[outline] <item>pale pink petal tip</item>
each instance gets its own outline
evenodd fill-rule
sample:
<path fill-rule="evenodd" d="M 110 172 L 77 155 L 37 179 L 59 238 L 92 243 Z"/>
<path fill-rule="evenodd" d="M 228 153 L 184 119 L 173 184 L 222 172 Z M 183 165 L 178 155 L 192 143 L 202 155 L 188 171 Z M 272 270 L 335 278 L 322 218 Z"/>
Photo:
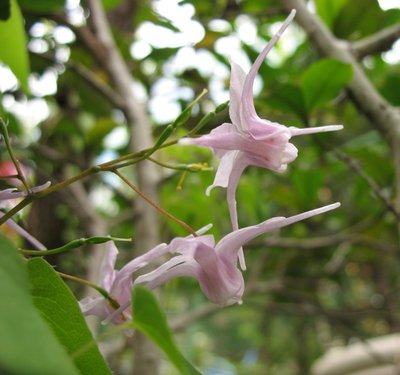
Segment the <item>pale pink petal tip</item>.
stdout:
<path fill-rule="evenodd" d="M 210 196 L 211 190 L 217 185 L 209 185 L 211 186 L 207 187 L 206 192 L 205 191 L 206 196 Z"/>
<path fill-rule="evenodd" d="M 196 231 L 196 235 L 198 236 L 202 235 L 210 230 L 213 226 L 214 225 L 210 223 L 200 229 Z"/>
<path fill-rule="evenodd" d="M 303 135 L 312 134 L 342 130 L 343 129 L 343 125 L 328 125 L 326 126 L 303 128 L 291 127 L 289 128 L 292 136 L 296 136 Z"/>
<path fill-rule="evenodd" d="M 288 17 L 289 22 L 295 17 L 296 13 L 296 9 L 292 9 Z"/>
<path fill-rule="evenodd" d="M 185 145 L 192 145 L 193 143 L 193 139 L 191 138 L 181 138 L 180 140 L 179 138 L 178 144 Z"/>
<path fill-rule="evenodd" d="M 337 202 L 320 208 L 319 209 L 315 209 L 315 211 L 318 211 L 318 214 L 321 213 L 327 212 L 335 209 L 341 206 L 341 203 L 339 202 Z"/>
<path fill-rule="evenodd" d="M 246 271 L 247 269 L 247 268 L 244 256 L 243 248 L 242 247 L 239 251 L 238 256 L 239 261 L 239 265 L 241 269 L 241 270 Z"/>
<path fill-rule="evenodd" d="M 51 181 L 47 181 L 47 182 L 43 184 L 32 188 L 31 191 L 35 193 L 42 191 L 46 189 L 51 186 Z"/>

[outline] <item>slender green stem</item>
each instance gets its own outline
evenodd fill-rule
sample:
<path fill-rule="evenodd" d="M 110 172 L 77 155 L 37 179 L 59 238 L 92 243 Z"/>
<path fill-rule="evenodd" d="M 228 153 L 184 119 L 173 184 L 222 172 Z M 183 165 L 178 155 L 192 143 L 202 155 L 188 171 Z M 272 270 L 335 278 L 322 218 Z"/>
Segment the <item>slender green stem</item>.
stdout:
<path fill-rule="evenodd" d="M 57 248 L 46 250 L 37 250 L 23 249 L 19 249 L 23 255 L 36 256 L 43 256 L 52 255 L 64 252 L 69 250 L 74 249 L 86 244 L 98 244 L 110 241 L 120 241 L 129 242 L 133 240 L 125 238 L 119 238 L 108 236 L 94 236 L 96 237 L 82 238 L 73 240 L 62 246 Z"/>
<path fill-rule="evenodd" d="M 107 300 L 108 300 L 112 307 L 116 309 L 120 307 L 119 303 L 113 299 L 105 289 L 95 284 L 94 284 L 87 280 L 74 276 L 62 273 L 62 272 L 57 271 L 58 274 L 62 277 L 88 286 L 94 289 L 98 292 Z"/>
<path fill-rule="evenodd" d="M 149 156 L 148 160 L 162 167 L 174 170 L 185 171 L 192 172 L 207 171 L 213 170 L 213 167 L 209 167 L 207 163 L 196 163 L 188 164 L 172 165 L 166 164 L 155 159 Z"/>
<path fill-rule="evenodd" d="M 216 115 L 227 108 L 229 104 L 229 101 L 226 102 L 221 104 L 212 112 L 210 112 L 203 116 L 198 123 L 192 130 L 188 132 L 187 136 L 191 136 L 195 134 L 200 130 L 213 119 L 217 116 Z"/>
<path fill-rule="evenodd" d="M 15 206 L 2 217 L 0 219 L 0 226 L 15 214 L 31 203 L 34 199 L 45 196 L 51 193 L 59 190 L 75 182 L 88 176 L 99 172 L 102 169 L 97 166 L 93 166 L 80 173 L 79 174 L 57 184 L 53 185 L 46 189 L 36 193 L 27 195 L 24 200 Z"/>
<path fill-rule="evenodd" d="M 91 175 L 97 174 L 98 172 L 109 171 L 114 172 L 120 168 L 135 164 L 148 158 L 155 152 L 160 149 L 165 148 L 178 143 L 179 139 L 172 140 L 168 142 L 160 142 L 160 138 L 152 147 L 134 153 L 130 153 L 115 159 L 90 167 L 76 175 L 39 192 L 33 194 L 29 194 L 22 201 L 7 212 L 4 216 L 0 218 L 0 226 L 14 215 L 28 205 L 35 199 L 42 197 L 66 187 L 73 183 Z M 187 137 L 194 134 L 210 121 L 219 112 L 226 108 L 227 103 L 224 103 L 217 107 L 215 111 L 205 115 L 195 127 L 187 133 Z M 191 108 L 207 91 L 203 91 L 189 106 Z M 178 123 L 179 115 L 178 118 L 174 123 Z M 179 119 L 182 122 L 186 119 Z M 29 193 L 29 188 L 27 190 Z"/>
<path fill-rule="evenodd" d="M 29 195 L 27 196 L 26 196 L 24 200 L 23 200 L 7 212 L 0 218 L 0 225 L 2 225 L 4 223 L 14 215 L 25 207 L 33 201 L 33 195 Z"/>

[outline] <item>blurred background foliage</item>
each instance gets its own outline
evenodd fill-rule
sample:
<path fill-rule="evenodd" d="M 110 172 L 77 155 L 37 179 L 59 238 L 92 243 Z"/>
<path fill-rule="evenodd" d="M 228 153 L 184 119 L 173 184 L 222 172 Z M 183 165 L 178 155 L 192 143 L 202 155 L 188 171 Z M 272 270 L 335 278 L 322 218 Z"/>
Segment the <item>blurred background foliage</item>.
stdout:
<path fill-rule="evenodd" d="M 255 85 L 256 107 L 261 117 L 287 125 L 301 127 L 344 123 L 343 131 L 293 139 L 300 153 L 284 174 L 249 167 L 241 179 L 237 195 L 240 226 L 252 225 L 273 216 L 291 215 L 340 200 L 342 207 L 334 212 L 292 226 L 255 240 L 246 250 L 248 269 L 244 274 L 247 286 L 243 304 L 220 309 L 208 305 L 194 281 L 182 279 L 171 282 L 163 288 L 162 302 L 177 332 L 177 338 L 186 355 L 206 374 L 245 374 L 294 375 L 307 374 L 315 360 L 331 347 L 398 331 L 400 327 L 399 304 L 399 231 L 397 219 L 372 188 L 371 180 L 377 185 L 380 193 L 390 201 L 394 193 L 393 168 L 389 147 L 349 100 L 345 87 L 352 77 L 352 67 L 332 59 L 321 59 L 301 28 L 293 23 L 262 66 Z M 123 113 L 103 90 L 112 83 L 85 43 L 83 31 L 88 15 L 84 0 L 37 1 L 17 0 L 23 16 L 12 14 L 13 27 L 0 27 L 0 115 L 8 120 L 15 152 L 37 182 L 60 181 L 89 166 L 130 152 L 130 132 Z M 209 0 L 176 2 L 172 0 L 103 0 L 118 46 L 134 77 L 136 95 L 146 104 L 156 137 L 204 87 L 210 92 L 196 107 L 186 126 L 175 135 L 183 136 L 201 117 L 228 99 L 230 55 L 247 69 L 285 17 L 281 2 L 276 0 Z M 139 198 L 111 175 L 102 174 L 83 181 L 84 206 L 73 190 L 67 189 L 37 201 L 18 217 L 20 221 L 49 248 L 59 246 L 72 239 L 90 235 L 92 213 L 103 223 L 109 234 L 135 238 L 135 203 Z M 203 194 L 214 178 L 214 171 L 191 173 L 159 167 L 160 206 L 196 229 L 213 222 L 212 233 L 218 238 L 231 231 L 224 190 L 214 189 L 209 198 Z M 370 0 L 356 1 L 313 0 L 308 3 L 336 36 L 354 42 L 400 22 L 400 8 L 385 9 L 383 1 Z M 399 49 L 363 56 L 361 62 L 370 79 L 382 95 L 395 106 L 400 104 L 400 80 Z M 210 151 L 197 147 L 176 145 L 157 152 L 158 160 L 168 165 L 199 163 L 217 164 Z M 63 271 L 84 277 L 90 267 L 87 247 L 71 253 L 53 257 L 50 261 Z M 129 374 L 131 348 L 110 345 L 108 359 L 117 374 Z M 160 216 L 161 234 L 164 241 L 187 233 L 175 223 Z M 227 109 L 214 118 L 201 132 L 205 133 L 229 119 Z M 131 259 L 131 249 L 121 247 L 122 259 Z M 173 374 L 175 370 L 165 361 L 162 373 Z M 22 41 L 26 37 L 30 56 L 25 56 Z M 24 17 L 25 36 L 17 31 Z M 74 284 L 70 284 L 79 298 L 83 292 Z M 3 147 L 1 157 L 4 163 L 8 157 Z M 134 179 L 129 167 L 123 172 Z"/>

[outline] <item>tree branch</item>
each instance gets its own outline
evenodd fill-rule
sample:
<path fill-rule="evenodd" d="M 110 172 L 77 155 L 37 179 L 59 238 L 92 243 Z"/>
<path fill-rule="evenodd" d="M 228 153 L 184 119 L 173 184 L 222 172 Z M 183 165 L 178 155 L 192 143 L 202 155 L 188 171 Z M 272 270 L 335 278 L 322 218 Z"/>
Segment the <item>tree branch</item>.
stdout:
<path fill-rule="evenodd" d="M 353 76 L 352 80 L 348 85 L 349 96 L 355 105 L 368 119 L 373 127 L 379 131 L 382 136 L 390 146 L 393 156 L 393 162 L 396 176 L 395 177 L 396 194 L 394 205 L 396 211 L 400 212 L 400 109 L 391 105 L 373 86 L 352 52 L 350 44 L 338 39 L 333 35 L 316 15 L 310 12 L 304 0 L 283 0 L 283 4 L 286 10 L 297 9 L 297 15 L 296 20 L 307 33 L 312 43 L 322 55 L 335 58 L 352 66 Z"/>
<path fill-rule="evenodd" d="M 220 311 L 224 311 L 222 307 L 218 305 L 210 303 L 207 303 L 191 311 L 182 314 L 175 318 L 170 320 L 170 325 L 173 331 L 176 332 L 182 331 L 193 322 L 202 319 L 206 318 Z M 270 292 L 282 290 L 284 284 L 279 280 L 274 280 L 266 282 L 249 282 L 246 288 L 245 292 L 245 296 L 249 296 L 258 293 L 264 294 Z"/>
<path fill-rule="evenodd" d="M 72 61 L 70 61 L 65 65 L 72 71 L 82 78 L 95 90 L 100 94 L 113 105 L 117 108 L 124 110 L 124 102 L 122 98 L 110 87 L 99 79 L 99 78 L 83 65 Z"/>
<path fill-rule="evenodd" d="M 97 49 L 92 51 L 97 54 L 97 59 L 103 66 L 113 83 L 115 90 L 124 101 L 124 111 L 132 137 L 131 144 L 134 152 L 151 146 L 153 142 L 151 124 L 146 112 L 145 106 L 137 100 L 133 90 L 133 80 L 130 72 L 115 42 L 103 8 L 100 0 L 87 0 L 87 4 L 90 14 L 89 20 L 97 43 Z M 157 213 L 143 201 L 139 200 L 135 206 L 138 215 L 135 223 L 135 236 L 136 256 L 144 252 L 159 243 L 158 218 Z M 133 374 L 144 375 L 148 374 L 155 375 L 159 373 L 159 353 L 153 344 L 142 335 L 135 335 L 134 350 L 135 356 Z M 137 177 L 137 184 L 140 190 L 146 193 L 154 202 L 158 202 L 158 172 L 154 165 L 145 159 L 136 165 Z"/>
<path fill-rule="evenodd" d="M 400 222 L 400 212 L 399 208 L 395 206 L 391 200 L 383 190 L 378 184 L 361 166 L 359 162 L 355 159 L 349 156 L 340 150 L 333 148 L 331 150 L 338 159 L 342 161 L 351 169 L 365 181 L 366 181 L 369 186 L 377 198 L 381 200 L 386 208 L 395 215 L 396 219 Z"/>
<path fill-rule="evenodd" d="M 340 233 L 338 234 L 321 237 L 307 238 L 300 239 L 296 238 L 271 237 L 260 241 L 253 241 L 246 247 L 251 248 L 267 247 L 284 248 L 294 248 L 300 250 L 317 250 L 325 247 L 338 246 L 344 242 L 360 244 L 377 249 L 382 252 L 390 255 L 399 250 L 396 245 L 389 242 L 370 238 L 359 234 L 352 234 Z"/>
<path fill-rule="evenodd" d="M 333 35 L 316 15 L 311 13 L 303 0 L 282 0 L 287 12 L 293 8 L 297 10 L 296 20 L 306 32 L 314 46 L 317 48 L 322 55 L 335 58 L 351 65 L 353 69 L 353 78 L 348 87 L 351 94 L 351 98 L 360 110 L 364 113 L 371 123 L 382 135 L 387 140 L 390 145 L 395 146 L 400 143 L 400 114 L 399 110 L 384 99 L 371 83 L 358 62 L 352 53 L 348 43 L 338 39 Z"/>
<path fill-rule="evenodd" d="M 357 41 L 353 42 L 351 45 L 351 49 L 355 56 L 360 59 L 368 55 L 384 52 L 390 49 L 393 45 L 400 37 L 400 25 L 393 25 L 382 30 L 372 35 Z"/>

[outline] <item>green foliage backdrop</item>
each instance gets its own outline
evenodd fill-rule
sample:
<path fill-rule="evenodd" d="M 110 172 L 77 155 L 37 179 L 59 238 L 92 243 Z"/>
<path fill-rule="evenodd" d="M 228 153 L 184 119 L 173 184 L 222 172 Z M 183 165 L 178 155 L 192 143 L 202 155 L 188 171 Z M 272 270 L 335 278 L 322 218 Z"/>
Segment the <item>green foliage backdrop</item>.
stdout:
<path fill-rule="evenodd" d="M 240 227 L 253 225 L 274 216 L 287 216 L 337 201 L 343 205 L 338 210 L 257 239 L 245 248 L 247 261 L 245 303 L 221 309 L 208 303 L 194 280 L 180 279 L 163 286 L 160 300 L 183 355 L 204 373 L 245 374 L 308 375 L 315 361 L 332 346 L 397 332 L 400 328 L 399 302 L 399 190 L 394 137 L 384 135 L 370 115 L 362 110 L 352 91 L 355 76 L 352 63 L 322 51 L 304 30 L 300 22 L 293 24 L 260 69 L 255 105 L 261 117 L 290 126 L 304 127 L 344 123 L 343 131 L 299 138 L 293 140 L 300 154 L 283 174 L 248 167 L 239 184 L 237 195 Z M 8 121 L 14 153 L 30 171 L 30 178 L 37 184 L 50 180 L 56 184 L 96 164 L 130 153 L 135 141 L 124 100 L 108 70 L 105 52 L 98 42 L 86 1 L 10 1 L 10 17 L 5 6 L 0 22 L 0 75 L 8 65 L 19 83 L 0 85 L 0 115 Z M 220 45 L 233 38 L 251 63 L 285 17 L 289 1 L 227 0 L 180 1 L 176 7 L 187 9 L 204 33 L 200 41 L 175 43 L 171 35 L 182 33 L 178 22 L 163 14 L 155 1 L 103 0 L 116 44 L 134 80 L 134 93 L 146 110 L 154 140 L 167 126 L 205 87 L 210 93 L 196 104 L 188 120 L 176 130 L 174 136 L 184 136 L 202 117 L 228 99 L 230 58 Z M 5 256 L 17 247 L 27 247 L 16 234 L 2 226 L 2 234 L 14 240 L 14 246 L 1 239 L 0 283 L 1 301 L 7 301 L 7 309 L 0 308 L 0 363 L 8 364 L 19 349 L 24 351 L 23 367 L 3 369 L 16 374 L 45 374 L 39 366 L 57 366 L 56 374 L 85 373 L 85 365 L 100 354 L 95 346 L 81 359 L 76 357 L 74 362 L 67 356 L 92 339 L 65 284 L 43 260 L 28 261 L 32 300 L 27 292 L 28 274 L 20 259 Z M 120 244 L 121 263 L 148 249 L 137 249 L 137 221 L 141 214 L 141 198 L 110 173 L 100 173 L 33 202 L 16 220 L 51 249 L 77 238 L 104 235 L 134 238 L 133 244 Z M 351 50 L 376 91 L 393 107 L 400 105 L 400 64 L 388 52 L 399 37 L 400 9 L 383 10 L 375 0 L 355 1 L 317 0 L 310 2 L 325 26 Z M 196 229 L 213 222 L 212 233 L 219 239 L 231 230 L 224 189 L 214 189 L 208 198 L 204 192 L 213 180 L 215 171 L 190 172 L 157 166 L 157 187 L 160 206 Z M 58 270 L 84 278 L 94 276 L 98 267 L 97 247 L 87 245 L 68 253 L 46 257 L 48 262 Z M 211 152 L 203 148 L 176 145 L 159 150 L 154 157 L 165 166 L 204 163 L 214 167 L 218 165 Z M 111 342 L 106 361 L 116 374 L 132 374 L 132 351 L 130 337 L 107 335 L 100 341 Z M 158 216 L 160 242 L 188 234 L 183 228 L 167 218 Z M 47 309 L 35 292 L 44 287 L 41 272 L 49 273 L 49 294 L 54 289 L 54 308 Z M 206 133 L 229 119 L 228 109 L 218 112 L 199 133 Z M 145 25 L 155 27 L 160 45 L 141 40 Z M 194 62 L 206 53 L 215 68 L 212 75 Z M 2 342 L 3 333 L 12 328 L 27 341 Z M 369 48 L 372 37 L 389 28 L 392 36 Z M 66 281 L 78 299 L 88 292 L 82 285 Z M 71 313 L 70 333 L 58 331 L 58 319 L 67 320 Z M 195 372 L 173 349 L 172 362 Z M 245 23 L 255 32 L 252 44 L 240 28 Z M 96 358 L 97 374 L 111 373 L 105 363 Z M 135 183 L 141 180 L 131 166 L 122 170 Z M 47 332 L 41 343 L 29 341 L 40 328 Z M 163 362 L 162 374 L 176 374 L 172 365 Z M 1 162 L 10 158 L 2 144 Z M 17 322 L 14 328 L 2 323 L 10 319 Z M 39 90 L 34 82 L 51 82 Z M 133 53 L 132 43 L 145 49 Z M 135 298 L 149 298 L 142 290 Z M 172 68 L 175 57 L 182 67 Z M 171 106 L 160 105 L 155 97 Z M 10 186 L 4 179 L 2 189 Z"/>

